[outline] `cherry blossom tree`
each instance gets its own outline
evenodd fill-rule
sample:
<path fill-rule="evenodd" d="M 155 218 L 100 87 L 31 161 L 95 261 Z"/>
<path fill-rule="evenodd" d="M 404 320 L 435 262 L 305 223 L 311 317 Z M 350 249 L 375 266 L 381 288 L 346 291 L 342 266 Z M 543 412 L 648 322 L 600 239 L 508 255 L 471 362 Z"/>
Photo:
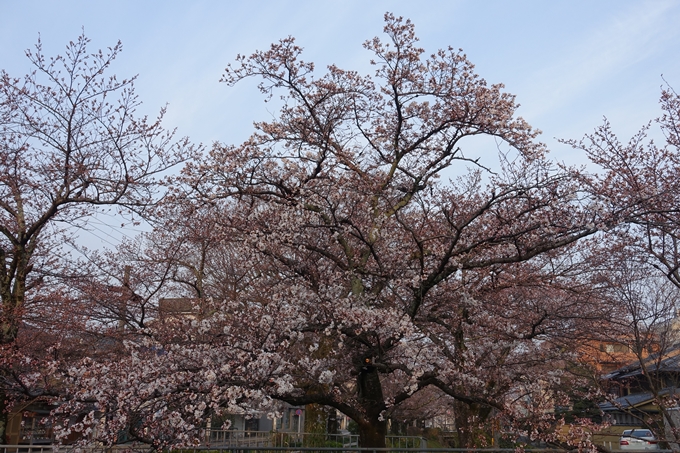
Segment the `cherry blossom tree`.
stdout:
<path fill-rule="evenodd" d="M 158 178 L 166 171 L 186 159 L 192 149 L 186 140 L 177 140 L 160 125 L 163 112 L 155 120 L 134 116 L 140 102 L 134 91 L 134 78 L 121 80 L 106 74 L 121 49 L 120 42 L 106 52 L 87 53 L 88 39 L 81 35 L 75 42 L 69 43 L 64 56 L 49 58 L 43 54 L 40 42 L 26 54 L 34 69 L 23 78 L 14 78 L 2 70 L 0 77 L 0 293 L 2 300 L 0 319 L 0 345 L 4 351 L 11 349 L 37 296 L 51 276 L 61 272 L 57 263 L 64 240 L 80 228 L 85 227 L 93 214 L 105 210 L 143 215 L 146 207 L 156 199 L 159 187 Z M 5 414 L 7 394 L 0 395 L 0 411 Z M 0 423 L 0 434 L 4 433 L 4 423 Z"/>
<path fill-rule="evenodd" d="M 598 412 L 590 415 L 597 419 L 603 418 L 605 422 L 634 423 L 651 429 L 660 441 L 678 443 L 678 421 L 675 415 L 679 397 L 671 390 L 678 381 L 672 366 L 677 360 L 679 342 L 678 327 L 679 290 L 664 274 L 658 271 L 655 259 L 633 243 L 623 243 L 621 237 L 611 234 L 591 244 L 589 253 L 584 262 L 591 266 L 590 277 L 594 295 L 601 300 L 600 305 L 610 309 L 603 311 L 602 328 L 593 330 L 589 335 L 583 335 L 577 362 L 569 364 L 570 370 L 591 383 L 582 389 L 576 389 L 575 395 L 582 404 L 589 405 Z M 630 405 L 630 400 L 639 403 L 646 399 L 655 401 L 651 407 L 641 404 Z"/>
<path fill-rule="evenodd" d="M 515 114 L 516 100 L 498 85 L 488 85 L 461 52 L 449 48 L 428 56 L 418 47 L 412 23 L 387 14 L 385 30 L 389 43 L 376 38 L 364 45 L 374 56 L 375 76 L 364 76 L 332 66 L 319 78 L 314 76 L 314 65 L 300 60 L 301 50 L 290 37 L 227 68 L 223 81 L 232 86 L 249 77 L 260 78 L 260 90 L 270 97 L 280 92 L 283 105 L 274 121 L 255 124 L 257 132 L 241 146 L 216 146 L 203 161 L 185 167 L 184 182 L 199 201 L 226 204 L 230 208 L 219 224 L 239 243 L 241 265 L 257 270 L 259 276 L 230 300 L 216 301 L 215 315 L 195 323 L 202 334 L 212 332 L 209 359 L 210 390 L 194 388 L 192 394 L 211 395 L 200 407 L 225 407 L 224 397 L 240 386 L 247 395 L 299 404 L 315 403 L 339 409 L 358 423 L 361 446 L 384 447 L 389 410 L 430 385 L 470 408 L 469 424 L 494 416 L 511 418 L 530 413 L 546 417 L 545 387 L 560 377 L 550 362 L 560 348 L 551 348 L 549 338 L 563 332 L 588 310 L 576 300 L 568 305 L 537 290 L 559 283 L 559 259 L 549 254 L 595 232 L 603 219 L 583 198 L 575 171 L 556 169 L 545 156 L 545 147 L 536 141 L 537 132 Z M 496 156 L 466 150 L 476 135 L 496 138 Z M 183 356 L 205 364 L 205 344 L 185 341 Z"/>
<path fill-rule="evenodd" d="M 665 363 L 677 354 L 678 336 L 677 311 L 678 307 L 677 290 L 680 285 L 680 256 L 679 252 L 680 222 L 680 96 L 667 84 L 661 91 L 660 104 L 663 113 L 644 127 L 627 142 L 621 142 L 608 121 L 581 140 L 568 141 L 573 147 L 585 151 L 600 171 L 588 185 L 590 192 L 600 206 L 600 210 L 610 219 L 606 239 L 599 249 L 612 259 L 603 269 L 601 275 L 610 297 L 620 307 L 620 315 L 610 330 L 634 355 L 637 363 L 629 363 L 629 372 L 613 373 L 612 377 L 628 375 L 626 384 L 652 394 L 660 410 L 661 419 L 653 419 L 654 423 L 660 422 L 669 428 L 665 431 L 653 426 L 658 437 L 676 443 L 679 438 L 680 422 L 675 415 L 678 397 L 668 390 L 670 382 Z M 641 423 L 650 423 L 651 416 L 621 405 L 615 396 L 609 400 L 613 406 L 639 419 Z M 649 134 L 656 134 L 661 138 L 651 139 Z M 636 366 L 641 375 L 634 378 Z M 668 284 L 659 281 L 660 277 L 666 278 Z"/>
<path fill-rule="evenodd" d="M 255 76 L 267 97 L 281 94 L 281 108 L 275 120 L 255 124 L 256 132 L 241 146 L 215 145 L 209 154 L 186 165 L 167 199 L 164 226 L 143 238 L 141 247 L 122 248 L 118 266 L 132 265 L 132 281 L 146 282 L 151 294 L 172 294 L 200 298 L 200 308 L 185 316 L 170 316 L 135 326 L 136 334 L 123 340 L 117 356 L 104 353 L 64 367 L 61 383 L 70 393 L 62 412 L 85 411 L 84 422 L 64 427 L 62 433 L 95 431 L 111 444 L 122 429 L 134 438 L 161 445 L 198 443 L 208 416 L 264 411 L 276 417 L 280 402 L 297 405 L 316 404 L 339 410 L 358 423 L 362 447 L 384 447 L 388 419 L 425 394 L 444 394 L 454 403 L 460 446 L 483 445 L 491 441 L 480 428 L 501 424 L 514 434 L 557 439 L 552 408 L 564 399 L 561 364 L 576 352 L 575 345 L 604 313 L 579 267 L 580 241 L 611 222 L 608 211 L 592 204 L 594 195 L 583 191 L 584 176 L 574 170 L 555 167 L 548 159 L 536 131 L 516 115 L 516 98 L 479 77 L 463 53 L 450 48 L 428 55 L 418 46 L 413 24 L 388 13 L 385 27 L 388 43 L 376 38 L 365 43 L 377 70 L 372 77 L 330 66 L 322 77 L 314 76 L 314 65 L 300 60 L 301 50 L 290 37 L 227 68 L 223 81 L 231 86 Z M 480 148 L 480 135 L 496 140 L 491 153 Z"/>
<path fill-rule="evenodd" d="M 668 277 L 676 286 L 680 286 L 680 257 L 679 251 L 680 223 L 678 207 L 680 204 L 680 96 L 668 85 L 662 91 L 660 102 L 663 114 L 643 128 L 626 143 L 620 142 L 608 120 L 592 134 L 587 135 L 580 141 L 572 140 L 566 142 L 578 149 L 584 150 L 590 158 L 602 171 L 595 178 L 590 188 L 592 194 L 596 197 L 607 217 L 611 219 L 610 226 L 619 225 L 615 232 L 623 244 L 633 245 L 653 257 L 652 263 Z M 653 124 L 657 126 L 665 141 L 660 145 L 648 137 Z"/>

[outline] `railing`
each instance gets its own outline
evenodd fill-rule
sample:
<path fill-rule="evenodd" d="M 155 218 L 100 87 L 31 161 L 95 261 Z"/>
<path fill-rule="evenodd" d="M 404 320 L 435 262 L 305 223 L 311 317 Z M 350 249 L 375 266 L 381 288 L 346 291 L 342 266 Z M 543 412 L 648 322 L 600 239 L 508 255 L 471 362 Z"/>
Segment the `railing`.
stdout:
<path fill-rule="evenodd" d="M 482 449 L 464 448 L 409 448 L 405 447 L 371 448 L 360 448 L 355 446 L 335 447 L 248 446 L 210 446 L 204 447 L 192 447 L 172 450 L 166 453 L 308 453 L 360 453 L 375 452 L 422 453 L 426 452 L 439 453 L 517 453 L 518 449 L 508 448 L 486 448 Z M 63 446 L 41 445 L 0 445 L 0 453 L 149 453 L 153 451 L 149 446 L 125 444 L 112 447 L 90 446 Z M 526 449 L 526 453 L 575 453 L 576 449 L 571 451 L 556 449 Z M 656 453 L 670 453 L 670 450 L 657 450 Z"/>
<path fill-rule="evenodd" d="M 348 434 L 291 433 L 287 432 L 269 432 L 247 431 L 213 430 L 207 435 L 206 447 L 267 447 L 312 448 L 320 447 L 337 448 L 358 448 L 358 435 Z M 427 445 L 426 439 L 422 437 L 410 436 L 386 436 L 386 445 L 391 448 L 425 449 Z"/>
<path fill-rule="evenodd" d="M 293 453 L 297 453 L 301 452 L 310 453 L 316 452 L 323 453 L 343 453 L 357 452 L 359 453 L 378 452 L 421 453 L 429 452 L 436 453 L 518 453 L 519 450 L 515 448 L 428 448 L 424 449 L 418 448 L 407 448 L 389 447 L 385 448 L 365 447 L 253 447 L 244 449 L 239 447 L 212 448 L 208 447 L 195 447 L 197 448 L 182 449 L 181 453 L 215 453 L 222 452 L 245 453 L 280 453 L 284 452 Z M 554 449 L 526 449 L 522 451 L 529 453 L 578 453 L 577 449 L 570 450 Z M 654 453 L 671 453 L 671 450 L 658 450 Z"/>
<path fill-rule="evenodd" d="M 421 443 L 421 447 L 399 446 L 409 444 L 410 440 L 419 438 L 403 436 L 406 441 L 394 441 L 400 437 L 391 436 L 387 448 L 361 448 L 356 446 L 355 435 L 338 435 L 335 442 L 339 443 L 341 438 L 349 438 L 350 445 L 346 444 L 341 446 L 261 445 L 253 445 L 257 442 L 263 442 L 263 432 L 249 437 L 242 437 L 243 443 L 252 442 L 253 444 L 190 447 L 162 450 L 162 453 L 366 453 L 370 452 L 381 453 L 515 453 L 521 451 L 528 453 L 577 453 L 578 449 L 523 448 L 519 450 L 515 448 L 429 448 Z M 161 450 L 154 450 L 150 446 L 142 444 L 125 444 L 108 447 L 92 445 L 80 446 L 72 445 L 0 445 L 0 453 L 161 453 Z M 662 450 L 655 450 L 655 453 L 678 453 L 671 450 Z M 291 433 L 295 435 L 311 438 L 310 433 Z M 605 449 L 602 451 L 614 453 L 618 451 Z"/>
<path fill-rule="evenodd" d="M 296 445 L 294 440 L 291 445 L 281 445 L 287 443 L 283 440 L 280 445 L 254 445 L 258 442 L 264 442 L 263 432 L 250 432 L 253 436 L 247 437 L 234 436 L 234 440 L 241 438 L 242 443 L 229 445 L 219 445 L 177 448 L 169 450 L 158 450 L 144 444 L 124 444 L 106 447 L 94 445 L 0 445 L 0 453 L 367 453 L 371 452 L 380 453 L 516 453 L 520 452 L 531 453 L 578 453 L 579 449 L 538 448 L 429 448 L 422 443 L 420 447 L 404 446 L 413 444 L 410 439 L 421 439 L 416 437 L 400 436 L 388 436 L 387 448 L 361 448 L 356 445 L 356 435 L 337 435 L 335 442 L 340 443 L 342 438 L 350 442 L 340 446 L 324 446 Z M 328 435 L 320 435 L 305 433 L 265 433 L 270 434 L 288 434 L 305 437 L 311 439 L 313 435 L 327 437 Z M 674 450 L 658 449 L 653 453 L 678 453 Z M 605 447 L 600 451 L 614 453 L 620 450 L 610 450 Z M 649 453 L 649 451 L 638 451 L 638 453 Z M 401 438 L 406 440 L 394 441 Z M 238 431 L 233 433 L 247 433 Z"/>
<path fill-rule="evenodd" d="M 152 450 L 149 445 L 141 444 L 125 444 L 108 447 L 93 445 L 40 445 L 20 444 L 18 445 L 0 445 L 0 453 L 151 453 Z"/>
<path fill-rule="evenodd" d="M 0 453 L 52 453 L 57 450 L 51 445 L 2 445 L 0 448 Z"/>

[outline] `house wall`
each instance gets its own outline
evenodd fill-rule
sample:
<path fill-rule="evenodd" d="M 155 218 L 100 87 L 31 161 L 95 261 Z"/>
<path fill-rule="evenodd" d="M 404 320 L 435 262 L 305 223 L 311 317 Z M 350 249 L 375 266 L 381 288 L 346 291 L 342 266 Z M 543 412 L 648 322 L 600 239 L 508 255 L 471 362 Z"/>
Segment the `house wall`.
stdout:
<path fill-rule="evenodd" d="M 50 412 L 50 406 L 38 403 L 36 404 L 31 404 L 15 408 L 10 412 L 9 417 L 5 441 L 10 445 L 33 444 L 50 444 L 54 438 L 50 424 L 46 422 Z"/>

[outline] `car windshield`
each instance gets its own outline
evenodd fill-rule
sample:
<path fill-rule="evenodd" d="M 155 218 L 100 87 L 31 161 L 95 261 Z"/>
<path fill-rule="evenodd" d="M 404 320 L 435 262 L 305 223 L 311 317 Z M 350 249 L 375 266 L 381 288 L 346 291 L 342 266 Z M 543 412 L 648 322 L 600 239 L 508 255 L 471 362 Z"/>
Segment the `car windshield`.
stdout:
<path fill-rule="evenodd" d="M 653 437 L 652 431 L 648 430 L 633 430 L 629 435 L 632 437 L 636 437 L 640 438 L 645 437 Z"/>

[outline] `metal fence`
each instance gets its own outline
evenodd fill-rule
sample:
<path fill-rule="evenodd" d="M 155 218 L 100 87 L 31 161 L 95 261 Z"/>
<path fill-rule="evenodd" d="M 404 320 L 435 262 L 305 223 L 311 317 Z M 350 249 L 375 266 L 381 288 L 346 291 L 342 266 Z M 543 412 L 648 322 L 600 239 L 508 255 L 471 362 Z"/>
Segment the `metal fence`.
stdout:
<path fill-rule="evenodd" d="M 186 447 L 162 450 L 162 453 L 316 453 L 363 453 L 367 452 L 422 453 L 430 452 L 437 453 L 579 453 L 579 449 L 535 448 L 446 448 L 429 447 L 423 437 L 403 436 L 387 436 L 386 441 L 387 448 L 358 448 L 358 436 L 349 434 L 337 435 L 306 433 L 283 433 L 240 431 L 232 431 L 228 433 L 211 433 L 210 437 L 215 443 L 193 447 Z M 114 446 L 88 445 L 0 445 L 0 453 L 161 453 L 160 449 L 155 449 L 148 445 L 128 443 Z M 656 450 L 655 453 L 679 453 L 671 450 Z M 615 453 L 604 446 L 600 451 Z"/>
<path fill-rule="evenodd" d="M 400 447 L 378 448 L 340 447 L 301 447 L 281 446 L 277 447 L 271 446 L 222 446 L 218 447 L 204 447 L 184 448 L 165 451 L 165 453 L 294 453 L 359 453 L 369 452 L 422 453 L 428 452 L 435 453 L 517 453 L 521 451 L 528 453 L 577 453 L 578 449 L 569 450 L 555 449 L 540 449 L 490 448 L 415 448 Z M 132 445 L 128 444 L 111 447 L 81 446 L 24 445 L 0 445 L 0 453 L 150 453 L 159 451 L 151 448 L 147 445 Z M 655 450 L 655 453 L 671 453 L 671 450 Z"/>
<path fill-rule="evenodd" d="M 295 433 L 285 432 L 232 431 L 213 430 L 207 435 L 206 447 L 214 448 L 247 447 L 308 448 L 324 447 L 329 448 L 358 448 L 358 435 L 350 434 Z M 425 449 L 427 445 L 426 438 L 414 436 L 386 436 L 386 445 L 391 448 Z"/>
<path fill-rule="evenodd" d="M 518 449 L 510 448 L 420 448 L 405 447 L 371 448 L 362 448 L 354 446 L 334 447 L 269 446 L 233 446 L 193 447 L 169 450 L 165 453 L 280 453 L 284 452 L 295 453 L 331 453 L 376 452 L 423 453 L 428 452 L 441 453 L 518 453 Z M 150 453 L 155 450 L 146 445 L 129 445 L 117 445 L 112 447 L 90 446 L 16 445 L 0 445 L 0 453 Z M 554 449 L 525 449 L 526 453 L 571 453 L 566 450 Z M 663 453 L 668 450 L 657 450 L 656 453 Z"/>

